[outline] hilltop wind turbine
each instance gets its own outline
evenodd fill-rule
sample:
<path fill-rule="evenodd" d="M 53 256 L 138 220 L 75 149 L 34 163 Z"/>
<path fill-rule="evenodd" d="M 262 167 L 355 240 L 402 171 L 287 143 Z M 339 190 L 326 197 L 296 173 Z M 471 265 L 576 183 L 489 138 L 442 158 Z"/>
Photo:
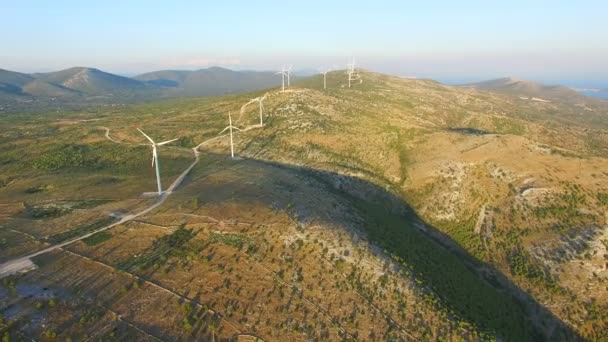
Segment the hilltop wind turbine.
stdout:
<path fill-rule="evenodd" d="M 263 106 L 263 102 L 265 99 L 267 95 L 266 93 L 263 97 L 259 97 L 252 100 L 259 102 L 259 106 L 260 122 L 259 126 L 262 127 L 263 127 L 263 111 L 264 107 Z"/>
<path fill-rule="evenodd" d="M 361 77 L 357 71 L 355 65 L 355 59 L 353 58 L 351 63 L 347 64 L 348 70 L 347 68 L 348 80 L 348 85 L 350 89 L 351 87 L 351 83 L 353 83 L 353 81 L 360 81 L 357 83 L 361 84 L 363 81 Z"/>
<path fill-rule="evenodd" d="M 284 92 L 285 88 L 285 78 L 284 67 L 283 70 L 282 70 L 274 74 L 277 75 L 281 75 L 282 77 L 282 88 L 281 92 Z"/>
<path fill-rule="evenodd" d="M 162 193 L 162 188 L 159 167 L 159 162 L 158 155 L 157 146 L 160 146 L 165 145 L 174 141 L 178 140 L 179 138 L 174 139 L 158 143 L 157 143 L 142 131 L 141 129 L 137 128 L 138 131 L 142 134 L 150 141 L 152 148 L 152 166 L 157 168 L 156 169 L 156 174 L 158 190 L 159 197 Z"/>
<path fill-rule="evenodd" d="M 234 159 L 234 154 L 233 135 L 233 128 L 240 131 L 242 130 L 232 125 L 231 112 L 229 112 L 229 126 L 225 127 L 219 134 L 221 134 L 228 129 L 229 130 L 230 138 L 231 154 L 231 158 Z"/>
<path fill-rule="evenodd" d="M 274 74 L 279 75 L 283 76 L 282 77 L 282 91 L 280 92 L 284 92 L 285 90 L 285 79 L 287 79 L 287 84 L 288 88 L 290 84 L 291 66 L 288 68 L 287 68 L 284 66 L 283 66 L 282 70 Z"/>
<path fill-rule="evenodd" d="M 326 76 L 328 72 L 332 71 L 332 69 L 327 69 L 324 71 L 320 72 L 320 74 L 323 74 L 323 89 L 326 89 Z"/>
<path fill-rule="evenodd" d="M 287 85 L 289 88 L 290 84 L 290 80 L 292 65 L 290 65 L 288 69 L 287 67 L 286 73 L 287 79 Z"/>
<path fill-rule="evenodd" d="M 231 153 L 231 158 L 234 159 L 234 154 L 233 137 L 233 129 L 231 116 L 231 112 L 229 112 L 229 125 L 230 135 Z"/>

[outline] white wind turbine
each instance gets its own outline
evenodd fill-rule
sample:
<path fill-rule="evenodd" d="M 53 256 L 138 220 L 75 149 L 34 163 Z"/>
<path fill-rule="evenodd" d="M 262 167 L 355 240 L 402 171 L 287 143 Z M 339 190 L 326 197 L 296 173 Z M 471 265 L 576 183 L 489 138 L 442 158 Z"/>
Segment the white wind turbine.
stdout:
<path fill-rule="evenodd" d="M 234 159 L 234 154 L 233 135 L 233 129 L 235 129 L 240 131 L 242 130 L 232 125 L 231 112 L 229 112 L 229 126 L 228 126 L 222 130 L 219 134 L 221 134 L 228 129 L 229 130 L 230 138 L 231 154 L 231 158 Z"/>
<path fill-rule="evenodd" d="M 351 87 L 351 83 L 354 81 L 360 81 L 357 83 L 361 84 L 363 81 L 361 77 L 356 70 L 355 63 L 355 59 L 353 58 L 351 63 L 347 64 L 348 68 L 347 70 L 348 78 L 348 85 L 350 89 Z"/>
<path fill-rule="evenodd" d="M 290 84 L 290 79 L 292 66 L 291 65 L 284 71 L 286 71 L 287 81 L 287 85 L 289 88 Z"/>
<path fill-rule="evenodd" d="M 284 68 L 280 71 L 274 74 L 277 75 L 281 75 L 282 79 L 282 88 L 281 92 L 284 92 L 285 88 L 285 76 L 284 69 L 286 68 L 282 67 Z"/>
<path fill-rule="evenodd" d="M 328 73 L 332 71 L 332 69 L 327 69 L 324 71 L 320 72 L 320 74 L 323 74 L 323 89 L 326 89 L 326 77 L 327 73 Z"/>
<path fill-rule="evenodd" d="M 137 128 L 138 131 L 142 134 L 150 141 L 152 148 L 152 166 L 155 167 L 157 181 L 158 191 L 159 197 L 162 193 L 162 188 L 159 167 L 159 160 L 158 155 L 157 146 L 160 146 L 165 145 L 174 141 L 178 140 L 179 138 L 174 139 L 158 143 L 157 143 L 142 131 L 141 129 Z"/>
<path fill-rule="evenodd" d="M 282 92 L 286 91 L 285 90 L 285 79 L 287 79 L 287 84 L 288 88 L 290 84 L 291 66 L 288 68 L 287 69 L 284 65 L 282 69 L 282 70 L 274 74 L 279 75 L 283 76 L 282 77 Z"/>
<path fill-rule="evenodd" d="M 267 94 L 266 93 L 263 97 L 259 97 L 252 100 L 255 101 L 259 102 L 259 106 L 260 122 L 259 126 L 262 127 L 263 127 L 263 111 L 264 109 L 263 102 L 266 98 Z"/>

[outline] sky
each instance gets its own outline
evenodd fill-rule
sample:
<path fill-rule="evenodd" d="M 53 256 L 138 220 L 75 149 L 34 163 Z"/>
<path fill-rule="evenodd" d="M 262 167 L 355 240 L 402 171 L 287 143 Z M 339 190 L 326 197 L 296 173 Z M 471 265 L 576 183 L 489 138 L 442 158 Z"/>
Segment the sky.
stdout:
<path fill-rule="evenodd" d="M 235 69 L 274 70 L 291 63 L 296 70 L 315 70 L 333 67 L 342 68 L 353 56 L 362 68 L 402 76 L 437 79 L 449 83 L 465 82 L 507 76 L 579 86 L 608 85 L 608 1 L 516 1 L 408 1 L 307 0 L 303 1 L 234 1 L 228 0 L 170 1 L 84 1 L 0 0 L 0 68 L 24 72 L 43 72 L 75 66 L 87 66 L 125 75 L 131 75 L 161 69 L 197 69 L 216 65 Z"/>

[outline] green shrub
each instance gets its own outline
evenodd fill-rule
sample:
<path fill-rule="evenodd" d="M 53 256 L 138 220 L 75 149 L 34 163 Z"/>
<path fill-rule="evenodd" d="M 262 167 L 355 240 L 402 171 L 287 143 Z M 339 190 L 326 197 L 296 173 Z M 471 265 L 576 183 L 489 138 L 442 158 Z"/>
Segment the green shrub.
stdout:
<path fill-rule="evenodd" d="M 89 149 L 86 145 L 64 145 L 49 153 L 44 153 L 41 157 L 34 161 L 34 166 L 39 169 L 44 170 L 56 170 L 67 167 L 84 167 L 86 163 L 85 155 Z"/>
<path fill-rule="evenodd" d="M 104 231 L 102 231 L 82 240 L 85 243 L 90 246 L 96 245 L 104 242 L 108 240 L 112 237 L 112 234 L 108 232 Z"/>

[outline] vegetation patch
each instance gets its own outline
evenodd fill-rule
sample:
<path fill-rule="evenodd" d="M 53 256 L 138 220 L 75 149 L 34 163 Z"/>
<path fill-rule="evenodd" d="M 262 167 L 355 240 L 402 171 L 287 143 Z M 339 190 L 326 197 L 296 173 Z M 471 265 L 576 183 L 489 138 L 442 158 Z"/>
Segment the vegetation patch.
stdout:
<path fill-rule="evenodd" d="M 502 134 L 523 135 L 527 132 L 525 126 L 519 123 L 512 119 L 506 118 L 492 117 L 492 121 L 494 125 L 496 133 Z"/>
<path fill-rule="evenodd" d="M 453 239 L 461 246 L 471 253 L 477 258 L 481 260 L 486 260 L 487 256 L 487 252 L 483 244 L 482 237 L 474 232 L 474 227 L 477 219 L 476 215 L 473 215 L 466 220 L 453 222 L 451 221 L 444 221 L 436 223 L 437 226 L 441 228 L 441 230 L 448 233 L 452 239 Z"/>
<path fill-rule="evenodd" d="M 114 200 L 104 199 L 86 199 L 84 200 L 78 201 L 70 203 L 70 207 L 74 209 L 87 209 L 94 208 L 100 205 L 112 202 Z"/>
<path fill-rule="evenodd" d="M 598 201 L 601 205 L 608 206 L 608 193 L 604 192 L 598 192 L 596 195 L 596 197 Z"/>
<path fill-rule="evenodd" d="M 532 280 L 545 280 L 545 275 L 541 268 L 532 262 L 530 256 L 524 249 L 519 246 L 512 251 L 507 257 L 512 274 L 525 277 Z"/>
<path fill-rule="evenodd" d="M 574 184 L 566 184 L 566 188 L 564 192 L 556 195 L 552 198 L 547 198 L 540 207 L 534 208 L 533 213 L 538 220 L 549 220 L 553 223 L 552 228 L 557 231 L 568 231 L 574 226 L 583 226 L 581 225 L 596 223 L 596 216 L 592 214 L 579 210 L 579 206 L 587 206 L 587 197 L 578 185 Z M 604 196 L 600 195 L 596 198 L 600 201 L 604 200 Z"/>
<path fill-rule="evenodd" d="M 113 200 L 97 199 L 88 199 L 90 200 L 70 201 L 60 203 L 56 203 L 37 205 L 30 205 L 24 202 L 25 212 L 28 217 L 36 219 L 41 219 L 56 218 L 62 216 L 71 212 L 75 209 L 90 209 L 112 201 Z"/>
<path fill-rule="evenodd" d="M 147 146 L 130 146 L 102 142 L 85 145 L 83 144 L 73 144 L 53 145 L 45 152 L 33 160 L 33 167 L 39 170 L 48 171 L 53 171 L 77 169 L 94 170 L 108 169 L 116 173 L 128 173 L 139 169 L 141 165 L 147 162 L 148 158 Z M 167 161 L 172 160 L 165 157 Z"/>
<path fill-rule="evenodd" d="M 257 250 L 258 246 L 252 238 L 245 234 L 235 233 L 222 233 L 212 232 L 209 238 L 209 243 L 214 243 L 219 242 L 231 246 L 240 250 L 244 250 L 251 253 Z"/>
<path fill-rule="evenodd" d="M 61 204 L 50 204 L 35 206 L 31 206 L 24 203 L 26 215 L 29 217 L 36 219 L 54 218 L 59 217 L 68 213 L 72 211 L 71 207 Z"/>
<path fill-rule="evenodd" d="M 104 231 L 102 231 L 82 240 L 85 243 L 90 246 L 96 245 L 104 242 L 108 240 L 112 237 L 112 234 L 108 232 Z"/>
<path fill-rule="evenodd" d="M 191 241 L 197 234 L 191 229 L 186 229 L 183 225 L 170 234 L 161 237 L 155 240 L 150 248 L 139 255 L 132 258 L 120 266 L 123 269 L 132 271 L 143 270 L 147 269 L 153 266 L 158 267 L 165 264 L 172 257 L 176 257 L 179 259 L 191 260 L 199 257 L 202 250 L 205 246 L 202 240 Z"/>
<path fill-rule="evenodd" d="M 44 184 L 46 185 L 39 185 L 27 188 L 24 192 L 27 194 L 31 194 L 43 192 L 48 190 L 51 189 L 51 186 Z"/>
<path fill-rule="evenodd" d="M 65 242 L 91 232 L 98 229 L 110 224 L 117 220 L 113 218 L 107 218 L 88 225 L 83 225 L 68 231 L 52 235 L 46 238 L 45 241 L 49 243 L 54 244 Z"/>
<path fill-rule="evenodd" d="M 57 150 L 44 154 L 36 160 L 34 161 L 34 165 L 37 169 L 46 170 L 56 170 L 68 167 L 83 167 L 92 162 L 85 157 L 89 149 L 89 147 L 85 145 L 79 145 L 69 144 L 60 146 Z"/>
<path fill-rule="evenodd" d="M 470 127 L 454 127 L 446 129 L 448 130 L 448 131 L 462 134 L 471 135 L 483 135 L 492 134 L 492 132 Z"/>

